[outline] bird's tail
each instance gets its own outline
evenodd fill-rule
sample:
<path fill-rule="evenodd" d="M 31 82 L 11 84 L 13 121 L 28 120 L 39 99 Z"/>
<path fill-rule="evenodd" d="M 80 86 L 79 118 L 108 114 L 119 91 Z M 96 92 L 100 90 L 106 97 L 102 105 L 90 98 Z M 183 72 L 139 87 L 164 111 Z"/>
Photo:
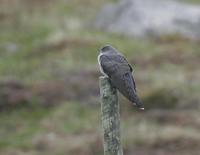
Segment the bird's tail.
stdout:
<path fill-rule="evenodd" d="M 137 107 L 141 110 L 144 110 L 144 106 L 140 99 L 139 98 L 135 93 L 134 95 L 134 100 L 133 101 Z"/>

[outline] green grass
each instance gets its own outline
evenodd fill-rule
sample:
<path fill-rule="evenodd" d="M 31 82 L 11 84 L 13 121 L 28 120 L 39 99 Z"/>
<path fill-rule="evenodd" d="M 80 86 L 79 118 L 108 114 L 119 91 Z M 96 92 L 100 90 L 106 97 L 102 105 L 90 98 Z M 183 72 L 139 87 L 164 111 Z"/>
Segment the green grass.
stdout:
<path fill-rule="evenodd" d="M 155 41 L 139 40 L 127 38 L 119 35 L 104 33 L 106 32 L 99 32 L 84 27 L 84 22 L 92 19 L 97 12 L 98 8 L 103 5 L 104 2 L 94 2 L 89 0 L 83 3 L 81 0 L 75 0 L 66 4 L 61 1 L 52 7 L 52 6 L 45 12 L 38 10 L 31 15 L 30 14 L 24 15 L 27 11 L 18 12 L 19 14 L 17 20 L 18 25 L 6 26 L 2 25 L 3 27 L 0 34 L 1 49 L 0 68 L 1 79 L 13 77 L 17 79 L 21 79 L 26 81 L 43 80 L 54 78 L 53 74 L 58 70 L 58 72 L 73 70 L 74 65 L 76 65 L 77 69 L 85 68 L 89 68 L 96 63 L 96 58 L 98 54 L 98 49 L 106 44 L 110 44 L 116 47 L 126 55 L 129 60 L 141 57 L 157 57 L 161 52 L 161 55 L 170 51 L 178 51 L 182 54 L 190 52 L 190 55 L 195 55 L 199 56 L 198 52 L 200 49 L 198 43 L 187 42 L 176 36 L 168 37 L 168 36 L 164 39 L 164 43 L 160 44 L 160 42 Z M 65 15 L 70 17 L 70 19 L 76 19 L 78 23 L 83 24 L 78 28 L 72 30 L 67 26 L 63 26 L 64 19 Z M 82 19 L 79 18 L 84 10 L 85 17 Z M 62 10 L 68 11 L 63 13 L 64 16 L 59 17 Z M 12 46 L 16 47 L 12 52 Z M 182 68 L 182 64 L 178 66 Z M 51 16 L 48 16 L 48 12 Z M 68 25 L 71 22 L 67 22 Z M 34 20 L 29 20 L 30 18 Z"/>
<path fill-rule="evenodd" d="M 93 147 L 98 147 L 101 134 L 100 106 L 81 106 L 76 103 L 66 103 L 62 105 L 54 108 L 48 108 L 34 107 L 31 109 L 22 108 L 7 112 L 0 113 L 0 120 L 1 124 L 0 133 L 0 153 L 10 149 L 27 150 L 28 154 L 34 151 L 41 153 L 42 149 L 44 154 L 59 154 L 64 151 L 69 153 L 73 148 L 73 144 L 76 149 L 81 150 L 88 147 L 92 151 L 92 145 L 96 145 Z M 197 122 L 198 112 L 183 111 L 179 114 L 177 110 L 169 114 L 164 111 L 159 113 L 147 112 L 142 114 L 138 112 L 129 112 L 129 115 L 123 111 L 122 118 L 122 133 L 124 148 L 125 150 L 129 148 L 141 146 L 146 147 L 153 147 L 162 143 L 168 142 L 176 144 L 177 141 L 181 141 L 187 139 L 193 142 L 200 141 L 198 126 L 194 126 Z M 191 120 L 187 119 L 184 122 L 181 118 L 183 125 L 179 121 L 180 117 L 186 118 L 194 118 Z M 169 119 L 162 120 L 162 118 L 172 117 Z M 55 140 L 51 141 L 51 136 Z M 53 149 L 48 147 L 52 145 Z M 101 152 L 102 148 L 100 147 L 99 151 Z M 185 149 L 189 149 L 187 146 Z"/>
<path fill-rule="evenodd" d="M 48 108 L 36 106 L 31 108 L 22 108 L 10 111 L 5 111 L 0 113 L 0 120 L 1 124 L 0 133 L 0 151 L 4 149 L 11 148 L 25 148 L 34 149 L 32 141 L 36 136 L 41 134 L 45 134 L 49 132 L 53 132 L 67 135 L 79 133 L 83 133 L 87 131 L 92 131 L 96 130 L 99 126 L 98 124 L 100 123 L 98 112 L 99 112 L 99 108 L 85 106 L 81 106 L 76 103 L 66 103 L 61 106 L 54 108 Z"/>
<path fill-rule="evenodd" d="M 33 107 L 32 109 L 22 108 L 10 111 L 5 111 L 0 113 L 0 123 L 1 121 L 0 135 L 1 139 L 0 140 L 0 149 L 4 149 L 8 147 L 27 147 L 31 144 L 27 143 L 28 142 L 32 139 L 33 135 L 41 130 L 40 125 L 40 120 L 43 118 L 48 116 L 50 110 L 44 108 L 38 107 Z"/>
<path fill-rule="evenodd" d="M 53 131 L 67 134 L 71 134 L 82 133 L 82 132 L 95 130 L 98 128 L 99 118 L 100 116 L 98 115 L 100 111 L 99 108 L 98 108 L 94 106 L 91 107 L 87 106 L 80 106 L 79 104 L 75 103 L 67 103 L 62 106 L 56 109 L 48 119 L 43 120 L 43 122 L 47 128 L 45 128 L 45 132 L 49 128 Z"/>
<path fill-rule="evenodd" d="M 74 72 L 84 71 L 88 69 L 97 70 L 97 61 L 98 49 L 106 44 L 110 44 L 122 51 L 134 67 L 138 91 L 146 105 L 147 112 L 141 114 L 132 110 L 126 100 L 120 99 L 122 110 L 122 134 L 125 151 L 131 153 L 132 147 L 144 146 L 146 149 L 150 148 L 155 151 L 157 147 L 163 144 L 171 143 L 178 146 L 185 146 L 185 143 L 176 143 L 190 140 L 191 144 L 198 144 L 200 140 L 198 131 L 199 123 L 198 115 L 199 111 L 199 67 L 200 49 L 199 42 L 191 41 L 176 35 L 166 36 L 149 40 L 139 40 L 125 37 L 121 35 L 113 34 L 108 33 L 89 28 L 85 24 L 89 21 L 93 20 L 98 10 L 106 1 L 101 1 L 97 2 L 92 0 L 76 0 L 67 2 L 61 1 L 54 2 L 46 9 L 42 10 L 36 7 L 32 13 L 24 6 L 13 8 L 12 13 L 17 9 L 16 17 L 13 13 L 10 21 L 0 23 L 0 81 L 12 79 L 22 81 L 30 86 L 43 81 L 55 81 L 59 79 L 64 79 Z M 72 102 L 66 101 L 65 103 L 55 107 L 47 108 L 41 106 L 18 108 L 15 110 L 0 112 L 0 154 L 8 155 L 10 151 L 15 153 L 19 151 L 24 151 L 28 154 L 56 154 L 60 155 L 64 152 L 68 154 L 102 154 L 101 139 L 100 107 L 88 105 L 83 103 Z M 5 12 L 9 14 L 10 10 L 5 9 L 0 9 L 0 13 Z M 190 152 L 192 150 L 187 146 L 182 149 Z M 161 149 L 166 150 L 162 146 Z"/>
<path fill-rule="evenodd" d="M 142 58 L 155 57 L 155 62 L 157 57 L 161 56 L 169 51 L 181 51 L 176 53 L 184 54 L 190 52 L 190 55 L 199 55 L 198 51 L 200 48 L 197 44 L 184 41 L 175 43 L 171 47 L 171 44 L 161 44 L 154 41 L 143 41 L 132 39 L 126 38 L 121 36 L 103 33 L 99 33 L 94 31 L 90 32 L 80 32 L 80 34 L 74 34 L 68 37 L 67 35 L 59 40 L 54 42 L 55 45 L 52 45 L 51 42 L 45 41 L 48 36 L 51 36 L 49 31 L 45 31 L 41 33 L 36 30 L 32 32 L 33 38 L 30 36 L 21 36 L 21 41 L 19 38 L 18 41 L 20 42 L 19 46 L 21 46 L 19 50 L 14 53 L 10 54 L 4 54 L 1 58 L 0 72 L 6 79 L 6 76 L 13 76 L 18 79 L 22 79 L 26 80 L 31 78 L 35 76 L 44 79 L 52 77 L 50 67 L 54 67 L 55 70 L 63 71 L 72 70 L 75 63 L 77 68 L 78 69 L 83 67 L 86 68 L 96 64 L 96 60 L 98 53 L 99 48 L 106 44 L 110 44 L 122 51 L 126 57 L 130 60 L 138 58 L 142 61 Z M 176 66 L 183 68 L 184 63 Z M 62 32 L 67 34 L 67 30 Z M 40 41 L 36 40 L 37 36 Z M 27 37 L 32 38 L 32 39 L 28 39 Z"/>

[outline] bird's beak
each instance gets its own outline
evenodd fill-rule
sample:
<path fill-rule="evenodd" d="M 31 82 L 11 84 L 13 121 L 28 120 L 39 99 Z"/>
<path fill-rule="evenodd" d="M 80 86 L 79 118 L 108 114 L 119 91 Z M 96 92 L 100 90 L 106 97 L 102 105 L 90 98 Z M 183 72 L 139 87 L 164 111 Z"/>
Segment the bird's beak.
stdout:
<path fill-rule="evenodd" d="M 144 111 L 144 108 L 138 108 L 143 111 Z"/>

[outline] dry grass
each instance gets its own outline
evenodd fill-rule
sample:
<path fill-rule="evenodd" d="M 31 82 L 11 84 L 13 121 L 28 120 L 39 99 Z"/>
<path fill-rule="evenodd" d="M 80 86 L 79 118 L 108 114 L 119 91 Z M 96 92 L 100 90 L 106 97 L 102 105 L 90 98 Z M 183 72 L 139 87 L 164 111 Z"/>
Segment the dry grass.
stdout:
<path fill-rule="evenodd" d="M 96 13 L 105 1 L 82 0 L 66 1 L 42 1 L 24 0 L 14 1 L 0 0 L 0 7 L 0 51 L 0 67 L 1 81 L 19 81 L 21 88 L 13 89 L 13 85 L 0 88 L 6 95 L 2 98 L 9 98 L 9 91 L 14 101 L 22 101 L 26 98 L 26 106 L 0 111 L 0 155 L 33 155 L 44 154 L 60 155 L 64 154 L 81 155 L 103 154 L 101 135 L 98 78 L 98 71 L 96 58 L 100 47 L 105 44 L 110 43 L 124 53 L 133 66 L 139 95 L 145 103 L 146 111 L 142 113 L 137 112 L 125 98 L 120 97 L 122 116 L 122 134 L 125 154 L 130 155 L 134 153 L 138 155 L 148 154 L 153 155 L 184 154 L 198 155 L 199 150 L 200 134 L 198 130 L 200 126 L 199 113 L 199 80 L 200 74 L 198 65 L 200 58 L 199 52 L 200 48 L 199 42 L 188 40 L 179 36 L 165 36 L 148 40 L 136 40 L 117 35 L 99 32 L 88 27 L 88 21 L 92 21 Z M 52 107 L 40 107 L 37 103 L 45 103 L 45 105 L 60 105 Z M 29 93 L 28 97 L 22 95 Z"/>

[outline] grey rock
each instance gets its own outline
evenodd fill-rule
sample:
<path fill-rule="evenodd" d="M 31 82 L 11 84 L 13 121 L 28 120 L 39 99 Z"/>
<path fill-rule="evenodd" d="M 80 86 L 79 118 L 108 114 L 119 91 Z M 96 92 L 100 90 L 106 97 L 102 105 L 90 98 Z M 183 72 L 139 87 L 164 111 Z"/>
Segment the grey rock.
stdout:
<path fill-rule="evenodd" d="M 102 9 L 97 17 L 95 25 L 97 27 L 110 32 L 115 32 L 131 36 L 139 37 L 167 35 L 170 34 L 179 34 L 191 38 L 195 38 L 200 39 L 200 6 L 196 5 L 187 4 L 182 2 L 178 2 L 170 0 L 121 0 L 115 4 L 111 4 L 107 5 Z"/>

